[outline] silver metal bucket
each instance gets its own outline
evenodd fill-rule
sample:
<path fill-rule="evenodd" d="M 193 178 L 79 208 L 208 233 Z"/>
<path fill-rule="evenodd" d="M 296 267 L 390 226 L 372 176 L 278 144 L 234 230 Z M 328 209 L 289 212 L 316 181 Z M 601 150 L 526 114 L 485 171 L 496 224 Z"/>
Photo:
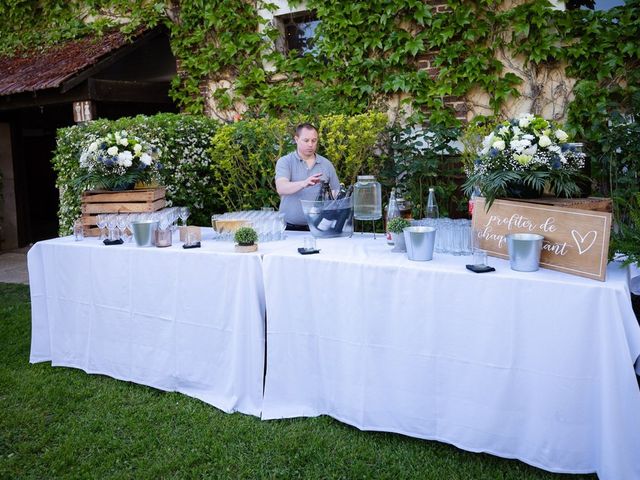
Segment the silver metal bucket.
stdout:
<path fill-rule="evenodd" d="M 157 230 L 159 222 L 157 221 L 147 220 L 149 221 L 144 221 L 132 222 L 133 237 L 134 237 L 137 246 L 144 247 L 151 246 L 155 246 L 155 231 Z"/>
<path fill-rule="evenodd" d="M 527 272 L 537 271 L 539 268 L 540 257 L 544 236 L 537 234 L 517 233 L 515 234 L 510 234 L 506 236 L 511 269 L 516 271 Z"/>
<path fill-rule="evenodd" d="M 403 230 L 408 258 L 414 261 L 432 261 L 434 248 L 436 232 L 436 229 L 432 227 L 422 226 L 414 226 L 410 227 L 407 227 Z"/>

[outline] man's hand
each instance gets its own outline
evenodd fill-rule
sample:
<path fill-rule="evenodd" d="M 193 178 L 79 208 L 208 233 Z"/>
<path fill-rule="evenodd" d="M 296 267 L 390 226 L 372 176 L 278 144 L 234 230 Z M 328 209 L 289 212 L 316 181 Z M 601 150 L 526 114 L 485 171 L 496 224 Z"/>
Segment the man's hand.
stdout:
<path fill-rule="evenodd" d="M 304 188 L 315 185 L 321 181 L 322 179 L 323 174 L 321 173 L 316 173 L 316 174 L 309 176 L 305 181 L 305 183 Z"/>
<path fill-rule="evenodd" d="M 315 185 L 322 181 L 323 175 L 322 173 L 318 173 L 308 177 L 307 179 L 299 181 L 293 182 L 285 178 L 280 178 L 276 179 L 276 188 L 279 195 L 288 195 L 296 193 L 301 190 L 307 187 Z"/>

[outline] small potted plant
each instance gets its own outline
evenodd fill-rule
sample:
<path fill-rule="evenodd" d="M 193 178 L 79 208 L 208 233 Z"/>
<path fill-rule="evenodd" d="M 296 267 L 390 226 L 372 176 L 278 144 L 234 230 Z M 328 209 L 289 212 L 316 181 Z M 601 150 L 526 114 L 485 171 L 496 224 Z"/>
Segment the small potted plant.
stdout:
<path fill-rule="evenodd" d="M 393 252 L 405 252 L 406 248 L 403 229 L 407 227 L 411 226 L 410 221 L 404 218 L 400 217 L 396 217 L 391 219 L 388 223 L 387 228 L 391 234 L 394 245 Z"/>
<path fill-rule="evenodd" d="M 234 235 L 234 239 L 236 243 L 235 247 L 235 251 L 243 253 L 256 251 L 258 248 L 257 242 L 258 238 L 257 232 L 251 227 L 245 226 L 237 229 Z"/>

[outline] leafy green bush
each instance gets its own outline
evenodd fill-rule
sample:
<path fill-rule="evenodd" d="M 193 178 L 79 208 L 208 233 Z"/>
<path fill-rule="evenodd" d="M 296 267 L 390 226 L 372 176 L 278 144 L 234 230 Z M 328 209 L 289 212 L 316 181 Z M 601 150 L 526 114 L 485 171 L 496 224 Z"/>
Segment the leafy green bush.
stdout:
<path fill-rule="evenodd" d="M 208 223 L 209 214 L 221 210 L 221 199 L 215 195 L 214 182 L 209 171 L 210 160 L 207 153 L 209 142 L 219 125 L 216 121 L 203 116 L 191 116 L 171 114 L 161 114 L 150 117 L 142 116 L 121 118 L 117 120 L 100 120 L 58 130 L 57 145 L 52 162 L 57 175 L 56 185 L 60 191 L 59 221 L 61 234 L 69 234 L 72 230 L 73 220 L 80 215 L 81 194 L 89 186 L 77 181 L 80 170 L 79 160 L 82 150 L 94 139 L 116 130 L 124 130 L 159 148 L 163 152 L 159 160 L 163 167 L 160 171 L 161 182 L 167 189 L 167 198 L 170 205 L 190 206 L 193 223 L 204 225 Z"/>
<path fill-rule="evenodd" d="M 464 201 L 459 189 L 463 177 L 461 164 L 458 157 L 459 151 L 455 143 L 459 135 L 458 129 L 435 125 L 425 125 L 421 127 L 393 127 L 387 130 L 384 142 L 384 167 L 381 174 L 381 181 L 388 191 L 393 186 L 398 187 L 399 195 L 412 202 L 414 219 L 422 217 L 429 186 L 435 188 L 441 215 L 451 215 L 464 210 Z M 383 191 L 384 199 L 389 195 Z"/>
<path fill-rule="evenodd" d="M 222 126 L 213 137 L 210 152 L 212 174 L 216 181 L 219 196 L 228 210 L 256 209 L 265 206 L 278 206 L 279 200 L 274 184 L 275 164 L 280 157 L 296 149 L 293 140 L 294 125 L 279 119 L 261 118 L 240 121 Z M 386 115 L 376 112 L 351 116 L 337 115 L 324 116 L 317 119 L 320 138 L 319 153 L 331 160 L 341 181 L 347 184 L 355 183 L 357 174 L 366 173 L 377 175 L 383 165 L 376 153 L 387 119 Z M 303 117 L 295 121 L 305 121 Z"/>
<path fill-rule="evenodd" d="M 112 121 L 101 120 L 59 130 L 57 147 L 53 161 L 61 196 L 59 215 L 61 235 L 70 233 L 73 221 L 80 213 L 80 196 L 85 187 L 77 182 L 81 150 L 92 140 L 114 130 L 125 130 L 162 150 L 161 158 L 160 183 L 166 187 L 169 204 L 190 207 L 192 224 L 208 225 L 211 213 L 276 206 L 279 202 L 274 180 L 275 164 L 278 158 L 296 148 L 293 139 L 294 123 L 308 119 L 297 117 L 286 120 L 267 118 L 251 119 L 223 125 L 203 116 L 160 114 L 150 117 L 140 116 Z M 446 214 L 457 202 L 458 180 L 463 172 L 455 156 L 457 150 L 452 143 L 457 137 L 457 130 L 431 126 L 428 131 L 386 127 L 387 115 L 377 112 L 353 116 L 329 115 L 315 118 L 320 134 L 319 153 L 332 161 L 341 180 L 346 184 L 355 183 L 358 174 L 372 174 L 378 177 L 386 190 L 397 185 L 416 206 L 414 214 L 419 217 L 428 186 L 436 186 L 441 210 Z"/>

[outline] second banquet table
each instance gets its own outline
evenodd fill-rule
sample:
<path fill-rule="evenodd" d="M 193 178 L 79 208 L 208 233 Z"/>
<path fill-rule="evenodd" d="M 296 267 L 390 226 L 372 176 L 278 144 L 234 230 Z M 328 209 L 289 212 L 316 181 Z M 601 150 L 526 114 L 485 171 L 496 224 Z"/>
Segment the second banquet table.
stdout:
<path fill-rule="evenodd" d="M 526 273 L 511 271 L 507 261 L 491 258 L 497 272 L 479 275 L 464 269 L 470 258 L 436 254 L 432 262 L 410 262 L 404 254 L 392 253 L 383 238 L 356 235 L 352 238 L 318 240 L 319 255 L 300 256 L 294 251 L 278 251 L 264 256 L 263 263 L 267 313 L 267 369 L 262 419 L 328 415 L 364 430 L 386 431 L 447 442 L 469 451 L 482 451 L 508 458 L 516 458 L 549 471 L 575 473 L 597 472 L 601 479 L 640 478 L 640 396 L 635 369 L 640 353 L 640 328 L 630 305 L 627 270 L 612 263 L 605 283 L 548 270 Z"/>

